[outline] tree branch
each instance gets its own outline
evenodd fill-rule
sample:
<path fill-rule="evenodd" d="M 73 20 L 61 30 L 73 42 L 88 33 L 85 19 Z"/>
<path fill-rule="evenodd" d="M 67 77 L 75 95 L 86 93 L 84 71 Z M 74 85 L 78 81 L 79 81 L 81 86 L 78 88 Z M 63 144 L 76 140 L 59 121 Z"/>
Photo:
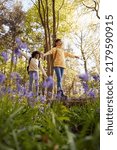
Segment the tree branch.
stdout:
<path fill-rule="evenodd" d="M 60 19 L 59 14 L 61 13 L 59 13 L 62 8 L 64 4 L 65 0 L 63 0 L 61 5 L 57 12 L 57 29 L 58 31 L 59 21 L 59 17 Z"/>
<path fill-rule="evenodd" d="M 94 6 L 87 6 L 83 1 L 82 3 L 86 8 L 91 9 L 91 10 L 96 12 L 96 15 L 98 19 L 100 19 L 99 12 L 99 3 L 95 0 L 93 0 L 94 4 Z"/>

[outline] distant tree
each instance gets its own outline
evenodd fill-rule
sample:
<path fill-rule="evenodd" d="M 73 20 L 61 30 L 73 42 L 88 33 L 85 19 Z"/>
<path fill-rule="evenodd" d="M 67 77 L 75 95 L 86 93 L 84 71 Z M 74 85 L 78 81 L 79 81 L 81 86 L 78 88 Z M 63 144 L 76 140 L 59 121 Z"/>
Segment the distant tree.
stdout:
<path fill-rule="evenodd" d="M 15 3 L 11 9 L 8 9 L 6 4 L 6 7 L 5 5 L 1 8 L 3 8 L 2 11 L 0 25 L 1 28 L 0 43 L 1 46 L 0 47 L 1 51 L 9 49 L 13 50 L 12 51 L 11 57 L 11 61 L 10 72 L 14 71 L 13 70 L 13 63 L 12 59 L 14 54 L 15 44 L 15 38 L 22 34 L 23 28 L 23 26 L 22 26 L 24 22 L 25 17 L 25 13 L 22 11 L 22 7 L 21 3 Z"/>

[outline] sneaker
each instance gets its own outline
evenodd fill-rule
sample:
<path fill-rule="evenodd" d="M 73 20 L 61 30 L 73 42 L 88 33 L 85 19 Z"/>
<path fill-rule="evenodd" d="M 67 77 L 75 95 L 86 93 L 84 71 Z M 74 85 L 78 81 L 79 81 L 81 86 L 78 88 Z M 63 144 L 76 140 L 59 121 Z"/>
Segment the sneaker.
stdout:
<path fill-rule="evenodd" d="M 58 92 L 57 90 L 57 95 L 60 99 L 65 100 L 67 100 L 67 96 L 65 94 L 64 96 L 63 90 L 59 90 Z"/>

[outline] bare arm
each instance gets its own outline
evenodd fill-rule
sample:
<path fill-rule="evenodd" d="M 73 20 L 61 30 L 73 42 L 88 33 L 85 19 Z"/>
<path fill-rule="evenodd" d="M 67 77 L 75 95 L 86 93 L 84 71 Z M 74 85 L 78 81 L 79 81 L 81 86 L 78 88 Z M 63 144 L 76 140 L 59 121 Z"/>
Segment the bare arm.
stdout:
<path fill-rule="evenodd" d="M 56 50 L 53 48 L 47 52 L 42 56 L 46 57 L 45 56 L 53 54 L 53 52 Z"/>
<path fill-rule="evenodd" d="M 64 52 L 65 57 L 78 58 L 80 57 L 78 56 L 77 56 L 68 52 Z"/>

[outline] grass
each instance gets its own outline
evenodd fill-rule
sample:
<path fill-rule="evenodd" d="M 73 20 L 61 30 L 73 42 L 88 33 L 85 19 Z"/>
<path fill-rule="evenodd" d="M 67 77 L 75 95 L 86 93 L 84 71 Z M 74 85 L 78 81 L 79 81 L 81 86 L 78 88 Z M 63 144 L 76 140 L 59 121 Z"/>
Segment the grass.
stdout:
<path fill-rule="evenodd" d="M 1 150 L 99 150 L 99 112 L 99 99 L 92 101 L 88 101 L 81 105 L 77 105 L 69 107 L 65 105 L 60 101 L 56 101 L 47 104 L 43 104 L 39 102 L 33 107 L 29 107 L 25 101 L 19 102 L 17 99 L 11 100 L 7 95 L 0 98 L 0 146 Z"/>

